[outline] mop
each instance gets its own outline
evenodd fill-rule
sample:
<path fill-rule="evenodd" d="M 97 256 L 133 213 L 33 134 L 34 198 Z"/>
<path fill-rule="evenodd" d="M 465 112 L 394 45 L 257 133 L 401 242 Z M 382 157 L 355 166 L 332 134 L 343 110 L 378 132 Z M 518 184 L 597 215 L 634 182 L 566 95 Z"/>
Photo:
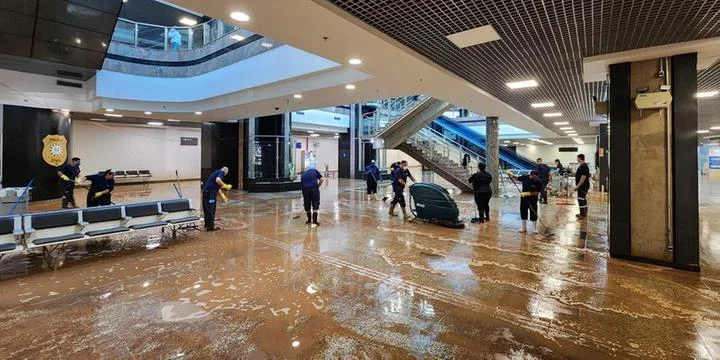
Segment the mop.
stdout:
<path fill-rule="evenodd" d="M 544 223 L 537 212 L 531 207 L 529 207 L 529 208 L 537 218 L 538 222 L 543 226 L 544 232 L 541 236 L 546 239 L 553 237 L 555 234 L 551 232 L 549 227 Z M 520 193 L 522 193 L 521 189 L 519 187 L 512 177 L 508 176 L 513 184 L 517 189 Z"/>

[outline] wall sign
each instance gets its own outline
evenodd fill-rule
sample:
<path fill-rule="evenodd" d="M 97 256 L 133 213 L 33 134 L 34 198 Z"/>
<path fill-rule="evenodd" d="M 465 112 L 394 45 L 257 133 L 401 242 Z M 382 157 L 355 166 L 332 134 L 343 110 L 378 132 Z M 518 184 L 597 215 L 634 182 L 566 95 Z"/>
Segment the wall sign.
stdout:
<path fill-rule="evenodd" d="M 720 156 L 709 156 L 709 168 L 712 169 L 720 169 Z"/>
<path fill-rule="evenodd" d="M 180 145 L 183 146 L 198 146 L 199 141 L 197 137 L 181 137 L 181 141 Z"/>
<path fill-rule="evenodd" d="M 42 157 L 47 164 L 57 167 L 65 163 L 67 159 L 67 138 L 63 135 L 48 135 L 41 141 L 43 142 Z"/>

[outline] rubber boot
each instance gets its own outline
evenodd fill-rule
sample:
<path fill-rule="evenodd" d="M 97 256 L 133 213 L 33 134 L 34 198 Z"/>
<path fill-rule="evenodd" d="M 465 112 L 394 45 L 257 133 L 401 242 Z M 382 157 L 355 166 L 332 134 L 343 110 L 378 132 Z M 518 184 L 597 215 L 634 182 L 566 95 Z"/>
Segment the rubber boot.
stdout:
<path fill-rule="evenodd" d="M 397 216 L 397 215 L 394 211 L 396 207 L 397 204 L 391 204 L 391 206 L 388 212 L 389 215 L 392 216 Z"/>
<path fill-rule="evenodd" d="M 415 219 L 411 216 L 413 215 L 408 215 L 407 210 L 406 212 L 406 207 L 401 207 L 402 212 L 403 214 L 404 220 L 412 220 Z"/>
<path fill-rule="evenodd" d="M 307 219 L 306 224 L 311 224 L 311 213 L 310 211 L 306 211 L 306 213 Z"/>
<path fill-rule="evenodd" d="M 527 231 L 527 220 L 522 220 L 522 226 L 520 230 L 518 231 L 521 233 L 526 233 Z"/>
<path fill-rule="evenodd" d="M 319 225 L 318 220 L 318 212 L 314 212 L 312 215 L 312 224 L 317 225 Z"/>
<path fill-rule="evenodd" d="M 537 225 L 537 221 L 533 221 L 532 223 L 533 231 L 534 234 L 538 234 L 539 233 Z"/>
<path fill-rule="evenodd" d="M 68 207 L 68 203 L 69 203 L 66 197 L 63 197 L 62 200 L 62 209 L 67 209 Z"/>

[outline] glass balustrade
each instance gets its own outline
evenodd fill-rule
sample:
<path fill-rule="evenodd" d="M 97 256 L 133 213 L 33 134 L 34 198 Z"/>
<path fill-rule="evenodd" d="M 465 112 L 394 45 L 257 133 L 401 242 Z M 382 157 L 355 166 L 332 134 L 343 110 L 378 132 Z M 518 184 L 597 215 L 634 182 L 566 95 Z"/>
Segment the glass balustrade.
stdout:
<path fill-rule="evenodd" d="M 372 137 L 382 130 L 396 121 L 421 102 L 427 98 L 427 96 L 421 95 L 414 95 L 405 97 L 373 100 L 367 103 L 363 104 L 363 108 L 368 109 L 363 115 L 362 122 L 362 136 L 367 138 Z"/>
<path fill-rule="evenodd" d="M 190 27 L 177 26 L 173 27 L 168 27 L 136 22 L 119 18 L 112 37 L 112 41 L 137 47 L 157 50 L 178 51 L 190 50 L 203 47 L 219 39 L 230 35 L 239 41 L 255 34 L 215 19 Z"/>
<path fill-rule="evenodd" d="M 485 158 L 453 140 L 429 127 L 425 127 L 416 134 L 411 137 L 409 141 L 424 151 L 439 157 L 444 157 L 461 165 L 463 156 L 466 154 L 470 156 L 467 168 L 469 174 L 477 168 L 477 165 L 481 162 L 485 163 Z"/>

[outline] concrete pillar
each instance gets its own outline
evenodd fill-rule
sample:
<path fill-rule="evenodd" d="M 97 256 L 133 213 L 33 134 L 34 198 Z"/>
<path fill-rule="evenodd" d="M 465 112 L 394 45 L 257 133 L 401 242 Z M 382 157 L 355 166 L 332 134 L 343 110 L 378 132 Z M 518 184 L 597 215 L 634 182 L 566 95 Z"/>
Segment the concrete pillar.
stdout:
<path fill-rule="evenodd" d="M 609 162 L 608 160 L 609 156 L 608 151 L 609 145 L 608 143 L 609 141 L 608 124 L 599 124 L 598 149 L 598 156 L 599 160 L 597 165 L 599 169 L 599 184 L 602 191 L 607 192 L 609 191 L 608 187 L 609 177 Z"/>
<path fill-rule="evenodd" d="M 490 172 L 497 181 L 492 181 L 492 189 L 495 197 L 500 197 L 500 180 L 499 182 L 500 174 L 499 147 L 499 126 L 498 117 L 486 117 L 486 151 L 487 171 Z"/>
<path fill-rule="evenodd" d="M 697 102 L 694 96 L 696 89 L 696 53 L 660 59 L 610 65 L 610 121 L 612 128 L 610 135 L 610 147 L 613 170 L 610 174 L 610 186 L 613 193 L 610 199 L 610 256 L 648 262 L 691 270 L 699 270 L 698 212 L 696 171 L 697 161 Z M 664 83 L 671 86 L 673 98 L 672 105 L 666 108 L 638 109 L 635 105 L 636 89 L 648 88 L 650 92 L 655 91 Z M 661 68 L 665 74 L 659 76 Z"/>

